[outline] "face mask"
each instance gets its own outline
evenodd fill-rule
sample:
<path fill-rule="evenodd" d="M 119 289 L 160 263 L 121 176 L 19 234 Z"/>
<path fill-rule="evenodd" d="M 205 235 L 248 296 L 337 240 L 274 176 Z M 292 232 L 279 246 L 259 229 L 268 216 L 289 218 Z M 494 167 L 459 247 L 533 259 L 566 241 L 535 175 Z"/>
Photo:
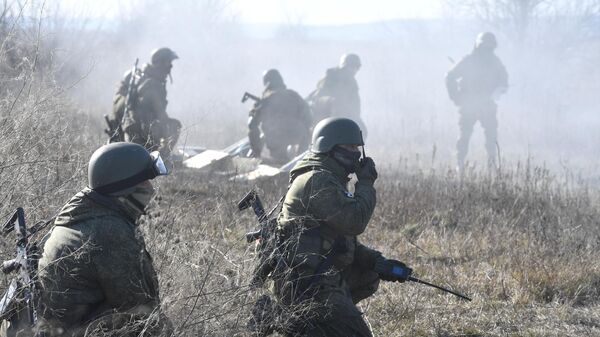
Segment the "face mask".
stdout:
<path fill-rule="evenodd" d="M 134 208 L 136 212 L 140 214 L 140 215 L 145 214 L 146 209 L 152 200 L 155 194 L 155 190 L 151 184 L 143 184 L 135 187 L 135 188 L 129 195 L 119 197 L 123 202 L 131 208 Z"/>
<path fill-rule="evenodd" d="M 359 162 L 361 155 L 360 151 L 351 151 L 341 147 L 336 147 L 333 152 L 333 157 L 345 170 L 348 174 L 356 172 Z"/>

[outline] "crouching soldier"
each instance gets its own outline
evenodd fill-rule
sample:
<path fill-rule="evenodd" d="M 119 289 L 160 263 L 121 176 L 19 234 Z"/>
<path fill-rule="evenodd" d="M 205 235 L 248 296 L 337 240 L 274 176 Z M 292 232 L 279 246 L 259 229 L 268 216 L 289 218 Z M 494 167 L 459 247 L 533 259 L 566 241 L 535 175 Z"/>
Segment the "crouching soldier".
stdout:
<path fill-rule="evenodd" d="M 360 128 L 354 121 L 346 118 L 327 118 L 317 124 L 313 132 L 311 150 L 295 167 L 290 174 L 291 183 L 278 218 L 277 234 L 279 238 L 278 254 L 279 260 L 272 275 L 275 293 L 276 303 L 266 301 L 264 297 L 257 302 L 249 326 L 257 335 L 266 335 L 275 330 L 287 336 L 373 336 L 356 303 L 374 294 L 378 287 L 380 279 L 404 282 L 412 272 L 403 263 L 383 258 L 381 253 L 360 243 L 357 237 L 365 231 L 376 204 L 376 192 L 373 185 L 378 176 L 374 162 L 371 158 L 361 158 L 360 146 L 364 146 Z M 348 175 L 355 172 L 358 178 L 353 194 L 347 191 Z M 387 273 L 397 266 L 405 271 L 401 276 Z"/>
<path fill-rule="evenodd" d="M 253 155 L 260 158 L 263 146 L 263 140 L 261 136 L 261 130 L 264 135 L 264 140 L 273 160 L 283 165 L 299 153 L 306 151 L 309 145 L 311 124 L 310 109 L 308 105 L 297 92 L 287 88 L 279 71 L 275 69 L 270 69 L 263 74 L 263 83 L 265 87 L 261 100 L 255 104 L 254 108 L 250 112 L 250 116 L 248 124 L 249 130 L 248 134 Z"/>
<path fill-rule="evenodd" d="M 144 147 L 131 143 L 113 143 L 102 147 L 95 151 L 90 160 L 88 170 L 89 186 L 78 193 L 63 207 L 55 221 L 55 225 L 44 245 L 42 258 L 39 263 L 39 279 L 41 284 L 38 329 L 45 336 L 82 336 L 86 335 L 121 336 L 138 336 L 143 329 L 148 336 L 158 334 L 170 329 L 170 322 L 160 314 L 157 274 L 154 269 L 151 257 L 145 248 L 144 242 L 136 223 L 153 197 L 155 190 L 149 180 L 168 173 L 158 152 L 149 153 Z"/>

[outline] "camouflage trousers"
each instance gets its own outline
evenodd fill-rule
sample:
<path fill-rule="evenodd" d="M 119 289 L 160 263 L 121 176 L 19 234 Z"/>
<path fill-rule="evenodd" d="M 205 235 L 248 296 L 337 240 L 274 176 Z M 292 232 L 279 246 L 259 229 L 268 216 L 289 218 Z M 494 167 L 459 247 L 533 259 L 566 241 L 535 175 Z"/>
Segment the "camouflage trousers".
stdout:
<path fill-rule="evenodd" d="M 475 125 L 478 120 L 484 130 L 485 140 L 485 146 L 488 157 L 488 165 L 495 166 L 497 155 L 497 132 L 498 124 L 496 115 L 497 111 L 497 106 L 492 100 L 487 101 L 464 104 L 459 109 L 459 123 L 460 135 L 456 144 L 457 154 L 457 162 L 459 169 L 463 168 L 468 151 L 470 139 Z"/>
<path fill-rule="evenodd" d="M 374 294 L 378 288 L 379 282 L 379 275 L 373 271 L 368 271 L 352 267 L 343 273 L 343 279 L 341 287 L 333 287 L 317 288 L 316 292 L 309 298 L 298 304 L 276 304 L 265 296 L 261 297 L 253 309 L 253 317 L 249 323 L 249 327 L 254 336 L 267 336 L 276 331 L 287 337 L 298 337 L 302 336 L 315 337 L 373 337 L 369 326 L 356 306 L 358 302 Z"/>
<path fill-rule="evenodd" d="M 298 333 L 287 334 L 290 337 L 302 336 L 313 337 L 341 337 L 345 336 L 360 337 L 372 337 L 373 335 L 369 326 L 362 315 L 341 315 L 339 316 L 334 313 L 331 318 L 318 318 L 309 324 L 307 329 Z M 363 271 L 355 268 L 351 268 L 345 277 L 349 290 L 352 303 L 344 301 L 338 305 L 350 306 L 354 306 L 360 301 L 369 297 L 375 293 L 378 288 L 379 282 L 379 275 L 372 271 Z M 347 311 L 347 307 L 342 311 Z"/>

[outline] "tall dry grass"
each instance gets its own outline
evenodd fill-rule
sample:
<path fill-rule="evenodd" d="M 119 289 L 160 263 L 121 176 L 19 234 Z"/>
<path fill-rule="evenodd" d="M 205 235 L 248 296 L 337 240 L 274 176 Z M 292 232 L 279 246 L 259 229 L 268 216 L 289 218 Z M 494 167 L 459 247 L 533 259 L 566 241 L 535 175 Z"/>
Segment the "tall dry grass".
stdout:
<path fill-rule="evenodd" d="M 363 242 L 413 267 L 417 276 L 472 296 L 475 301 L 467 303 L 433 289 L 414 284 L 383 284 L 376 295 L 360 304 L 375 333 L 381 336 L 600 336 L 600 274 L 598 189 L 572 179 L 564 179 L 528 162 L 504 168 L 498 175 L 471 170 L 461 177 L 443 167 L 427 170 L 411 169 L 380 162 L 381 176 L 377 182 L 378 206 L 369 227 L 361 237 Z M 286 190 L 287 177 L 278 177 L 253 184 L 229 181 L 218 175 L 200 175 L 195 171 L 179 169 L 158 183 L 160 197 L 151 213 L 143 220 L 142 227 L 160 279 L 163 308 L 174 324 L 177 336 L 247 336 L 246 323 L 254 300 L 262 293 L 249 287 L 255 251 L 242 240 L 245 231 L 254 227 L 257 222 L 251 212 L 239 213 L 235 207 L 236 201 L 251 188 L 256 188 L 267 205 L 273 205 Z M 50 217 L 75 193 L 86 185 L 86 163 L 93 150 L 102 144 L 97 118 L 90 118 L 71 103 L 64 89 L 55 83 L 50 52 L 41 42 L 40 25 L 19 23 L 22 15 L 17 11 L 0 22 L 0 163 L 0 216 L 8 216 L 16 206 L 24 207 L 29 223 Z M 14 243 L 9 238 L 0 244 L 0 258 L 13 257 Z"/>
<path fill-rule="evenodd" d="M 596 190 L 560 182 L 548 171 L 530 166 L 523 166 L 498 175 L 470 172 L 462 179 L 450 171 L 412 172 L 383 171 L 377 184 L 379 203 L 369 227 L 361 237 L 363 242 L 414 267 L 416 276 L 473 296 L 474 302 L 467 303 L 433 289 L 415 284 L 383 284 L 377 294 L 360 304 L 377 336 L 577 336 L 598 334 L 600 325 L 598 306 L 600 280 L 599 255 L 596 248 L 600 239 Z M 162 182 L 160 188 L 161 198 L 153 216 L 146 221 L 147 240 L 161 278 L 161 287 L 165 308 L 182 335 L 197 334 L 215 336 L 248 335 L 244 328 L 253 302 L 261 292 L 248 288 L 254 250 L 243 241 L 243 234 L 256 223 L 251 212 L 239 213 L 235 208 L 236 201 L 250 188 L 257 188 L 268 204 L 273 204 L 286 189 L 286 176 L 250 185 L 181 169 Z"/>

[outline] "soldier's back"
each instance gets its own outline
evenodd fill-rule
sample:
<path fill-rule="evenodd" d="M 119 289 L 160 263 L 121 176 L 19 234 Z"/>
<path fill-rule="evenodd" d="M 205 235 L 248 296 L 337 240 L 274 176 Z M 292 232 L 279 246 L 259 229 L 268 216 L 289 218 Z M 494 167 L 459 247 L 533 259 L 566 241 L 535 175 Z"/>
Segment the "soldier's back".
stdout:
<path fill-rule="evenodd" d="M 45 330 L 63 329 L 67 335 L 79 335 L 86 324 L 108 312 L 118 309 L 126 310 L 140 304 L 151 303 L 153 298 L 158 296 L 156 276 L 148 255 L 139 253 L 144 250 L 143 243 L 139 241 L 133 224 L 123 216 L 111 210 L 95 204 L 79 193 L 64 208 L 44 245 L 43 255 L 39 263 L 40 295 L 40 329 Z M 140 266 L 143 270 L 139 272 L 125 267 Z M 123 261 L 130 261 L 129 265 Z"/>

